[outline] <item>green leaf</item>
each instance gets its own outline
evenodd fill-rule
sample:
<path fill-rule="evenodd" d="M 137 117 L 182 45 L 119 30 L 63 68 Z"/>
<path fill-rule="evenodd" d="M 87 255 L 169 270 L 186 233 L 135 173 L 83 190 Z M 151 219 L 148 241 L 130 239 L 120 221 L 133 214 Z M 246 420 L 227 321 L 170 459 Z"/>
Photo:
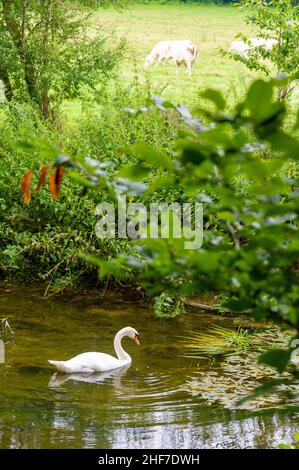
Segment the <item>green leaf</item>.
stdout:
<path fill-rule="evenodd" d="M 136 164 L 134 165 L 128 165 L 124 167 L 119 171 L 118 176 L 122 177 L 127 178 L 133 181 L 138 181 L 142 180 L 148 176 L 148 175 L 151 171 L 151 169 L 140 164 Z"/>
<path fill-rule="evenodd" d="M 32 151 L 36 152 L 45 157 L 51 158 L 55 159 L 60 152 L 59 149 L 50 144 L 47 140 L 32 136 L 22 140 L 19 140 L 13 145 L 17 148 L 22 149 L 28 151 Z"/>
<path fill-rule="evenodd" d="M 208 89 L 200 93 L 200 96 L 203 97 L 203 98 L 213 102 L 219 111 L 223 111 L 225 107 L 226 103 L 222 95 L 219 91 L 212 89 Z"/>
<path fill-rule="evenodd" d="M 178 144 L 178 146 L 181 150 L 182 157 L 182 161 L 185 165 L 186 164 L 190 163 L 194 165 L 198 165 L 200 164 L 208 158 L 208 154 L 206 150 L 201 146 L 195 142 L 191 142 L 187 140 L 181 140 Z"/>
<path fill-rule="evenodd" d="M 275 368 L 281 373 L 285 370 L 287 366 L 291 356 L 291 351 L 287 350 L 279 349 L 273 349 L 267 351 L 259 357 L 259 363 L 270 365 L 270 366 Z"/>
<path fill-rule="evenodd" d="M 254 114 L 260 115 L 260 113 L 265 114 L 261 109 L 265 103 L 267 107 L 272 102 L 273 94 L 273 88 L 271 84 L 260 79 L 253 82 L 248 91 L 246 99 L 246 104 L 248 109 Z"/>
<path fill-rule="evenodd" d="M 217 213 L 217 217 L 222 220 L 230 222 L 235 222 L 235 217 L 233 213 L 229 211 L 220 211 Z"/>
<path fill-rule="evenodd" d="M 82 186 L 89 189 L 95 189 L 97 185 L 86 178 L 72 171 L 68 173 L 69 177 Z"/>
<path fill-rule="evenodd" d="M 127 277 L 128 272 L 124 269 L 123 260 L 121 257 L 108 260 L 101 259 L 94 256 L 88 254 L 80 253 L 80 257 L 89 263 L 94 265 L 98 267 L 99 275 L 100 279 L 103 279 L 108 276 L 112 276 L 116 278 L 123 278 Z"/>
<path fill-rule="evenodd" d="M 164 175 L 153 178 L 149 187 L 148 191 L 150 192 L 154 192 L 160 189 L 164 189 L 174 185 L 175 183 L 175 176 L 171 175 L 168 175 L 164 174 Z"/>
<path fill-rule="evenodd" d="M 154 148 L 147 144 L 139 143 L 132 146 L 132 150 L 138 155 L 140 159 L 158 167 L 167 169 L 173 171 L 175 168 L 174 164 L 169 156 L 162 151 L 154 149 Z"/>
<path fill-rule="evenodd" d="M 248 162 L 244 162 L 240 170 L 249 177 L 257 179 L 263 180 L 269 176 L 271 176 L 281 169 L 284 163 L 285 163 L 283 159 L 277 158 L 273 158 L 270 160 L 263 160 L 257 159 L 253 161 Z"/>
<path fill-rule="evenodd" d="M 274 150 L 282 152 L 289 158 L 297 160 L 299 159 L 299 143 L 297 139 L 293 137 L 288 135 L 281 130 L 277 130 L 276 132 L 266 137 L 267 140 L 271 145 Z"/>
<path fill-rule="evenodd" d="M 277 101 L 273 103 L 273 82 L 266 82 L 262 80 L 256 80 L 251 86 L 248 91 L 245 103 L 245 107 L 251 112 L 251 117 L 256 123 L 266 125 L 272 124 L 272 127 L 277 127 L 280 122 L 279 117 L 285 109 L 284 103 Z"/>

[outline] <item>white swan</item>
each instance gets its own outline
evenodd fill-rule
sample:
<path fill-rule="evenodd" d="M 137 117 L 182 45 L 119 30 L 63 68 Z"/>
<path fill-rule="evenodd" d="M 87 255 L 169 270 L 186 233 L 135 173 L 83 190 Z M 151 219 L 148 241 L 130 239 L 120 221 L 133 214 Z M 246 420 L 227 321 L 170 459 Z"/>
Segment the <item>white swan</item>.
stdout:
<path fill-rule="evenodd" d="M 114 339 L 114 348 L 118 359 L 110 355 L 103 353 L 94 352 L 82 353 L 66 361 L 55 361 L 49 360 L 48 362 L 56 367 L 61 372 L 69 374 L 72 373 L 91 373 L 107 371 L 118 368 L 131 363 L 131 358 L 128 353 L 125 352 L 121 344 L 121 341 L 124 336 L 127 336 L 134 340 L 137 345 L 140 345 L 138 332 L 133 327 L 125 327 L 117 333 Z"/>

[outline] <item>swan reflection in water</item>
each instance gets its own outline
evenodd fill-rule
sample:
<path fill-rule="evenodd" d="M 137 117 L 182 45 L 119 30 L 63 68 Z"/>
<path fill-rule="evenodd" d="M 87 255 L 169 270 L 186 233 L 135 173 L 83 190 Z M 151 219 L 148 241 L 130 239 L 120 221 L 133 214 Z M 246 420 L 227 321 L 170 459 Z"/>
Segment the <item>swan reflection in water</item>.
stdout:
<path fill-rule="evenodd" d="M 61 373 L 54 373 L 51 377 L 48 386 L 52 388 L 58 387 L 70 380 L 85 382 L 90 383 L 101 383 L 105 381 L 110 378 L 114 379 L 113 380 L 113 384 L 116 388 L 121 386 L 121 378 L 126 372 L 130 368 L 131 364 L 129 364 L 117 369 L 112 370 L 103 372 L 91 373 L 73 373 L 69 374 Z"/>

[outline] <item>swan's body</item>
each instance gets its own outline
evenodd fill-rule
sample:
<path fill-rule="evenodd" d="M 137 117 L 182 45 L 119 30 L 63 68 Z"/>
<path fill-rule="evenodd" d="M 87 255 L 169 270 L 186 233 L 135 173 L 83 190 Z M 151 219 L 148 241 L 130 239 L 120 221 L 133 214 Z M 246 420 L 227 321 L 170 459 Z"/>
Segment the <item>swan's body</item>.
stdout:
<path fill-rule="evenodd" d="M 114 339 L 114 347 L 117 357 L 117 358 L 104 353 L 90 352 L 80 354 L 66 361 L 55 361 L 49 360 L 48 362 L 56 367 L 61 372 L 69 374 L 72 373 L 82 373 L 91 374 L 91 373 L 107 371 L 122 367 L 131 363 L 131 358 L 127 352 L 122 348 L 121 341 L 124 336 L 128 336 L 138 344 L 139 344 L 139 336 L 136 330 L 130 327 L 127 327 L 120 330 L 116 335 Z"/>
<path fill-rule="evenodd" d="M 120 360 L 109 355 L 104 353 L 92 352 L 86 352 L 78 355 L 66 361 L 53 361 L 49 360 L 49 363 L 55 366 L 60 371 L 66 373 L 90 373 L 107 371 L 121 367 L 131 362 L 131 358 L 128 360 Z"/>

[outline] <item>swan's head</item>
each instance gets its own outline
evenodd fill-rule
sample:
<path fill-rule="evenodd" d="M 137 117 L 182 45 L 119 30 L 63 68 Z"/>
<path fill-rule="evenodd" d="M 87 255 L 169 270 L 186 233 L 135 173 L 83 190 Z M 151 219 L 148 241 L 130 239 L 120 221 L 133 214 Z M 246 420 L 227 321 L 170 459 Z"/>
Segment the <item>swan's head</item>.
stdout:
<path fill-rule="evenodd" d="M 134 341 L 139 347 L 140 343 L 140 339 L 139 334 L 136 329 L 135 329 L 131 327 L 125 327 L 127 328 L 122 328 L 124 329 L 119 332 L 122 333 L 122 336 L 127 336 L 134 340 Z"/>

